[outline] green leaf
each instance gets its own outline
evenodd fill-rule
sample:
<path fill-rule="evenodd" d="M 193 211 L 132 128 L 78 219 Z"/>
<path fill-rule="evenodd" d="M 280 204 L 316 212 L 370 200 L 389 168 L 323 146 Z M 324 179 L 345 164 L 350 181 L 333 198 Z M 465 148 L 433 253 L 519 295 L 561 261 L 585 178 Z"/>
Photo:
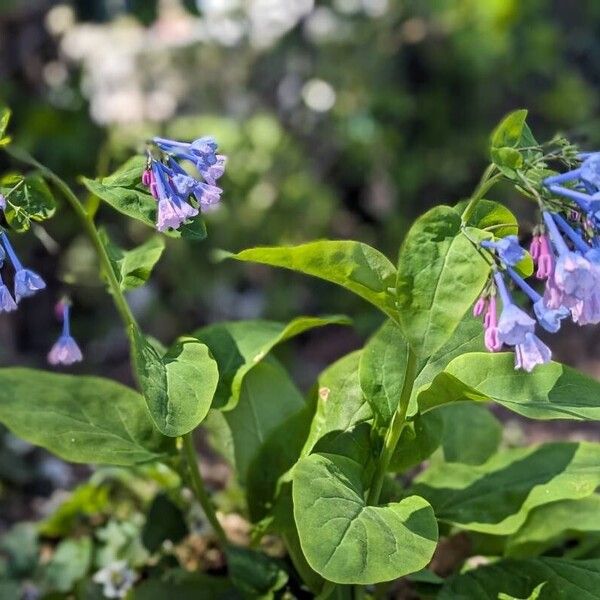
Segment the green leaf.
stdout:
<path fill-rule="evenodd" d="M 94 180 L 83 177 L 82 182 L 91 193 L 97 196 L 118 211 L 155 229 L 157 204 L 155 200 L 141 182 L 142 173 L 146 165 L 146 157 L 137 156 L 130 159 L 110 176 Z M 165 232 L 167 236 L 192 240 L 202 240 L 206 238 L 206 229 L 202 217 L 198 216 L 178 229 Z"/>
<path fill-rule="evenodd" d="M 213 408 L 220 408 L 224 410 L 231 410 L 236 406 L 244 377 L 278 345 L 311 329 L 328 325 L 346 325 L 350 323 L 347 317 L 336 315 L 325 317 L 299 317 L 287 324 L 262 320 L 227 322 L 215 324 L 195 331 L 193 336 L 208 346 L 219 367 L 220 379 L 213 402 Z"/>
<path fill-rule="evenodd" d="M 42 580 L 42 584 L 46 589 L 63 592 L 71 591 L 76 582 L 84 578 L 91 565 L 92 553 L 92 543 L 90 537 L 83 537 L 76 539 L 66 539 L 59 544 L 49 563 L 44 569 Z"/>
<path fill-rule="evenodd" d="M 320 374 L 315 390 L 311 393 L 316 407 L 310 431 L 303 453 L 308 454 L 320 439 L 331 432 L 338 432 L 349 431 L 359 424 L 372 419 L 372 412 L 360 386 L 359 377 L 359 366 L 361 351 L 356 351 L 341 358 Z"/>
<path fill-rule="evenodd" d="M 600 445 L 587 443 L 553 443 L 536 447 L 513 449 L 499 452 L 482 465 L 466 465 L 458 463 L 446 463 L 434 466 L 418 477 L 412 491 L 422 496 L 431 503 L 438 519 L 464 529 L 497 535 L 507 535 L 515 532 L 522 526 L 530 512 L 537 507 L 560 500 L 584 498 L 591 495 L 600 483 Z"/>
<path fill-rule="evenodd" d="M 495 237 L 500 238 L 518 234 L 518 221 L 515 215 L 506 207 L 502 204 L 497 202 L 484 199 L 480 199 L 477 204 L 467 223 L 467 225 L 483 230 L 489 230 Z M 468 199 L 460 202 L 455 206 L 455 210 L 462 214 L 469 202 Z"/>
<path fill-rule="evenodd" d="M 517 413 L 529 418 L 545 420 L 551 419 L 600 420 L 600 383 L 567 366 L 554 362 L 539 366 L 531 373 L 514 370 L 514 357 L 512 353 L 468 353 L 456 358 L 449 363 L 444 371 L 435 378 L 430 387 L 426 387 L 419 392 L 418 403 L 422 412 L 446 403 L 461 400 L 494 401 Z"/>
<path fill-rule="evenodd" d="M 323 240 L 297 246 L 279 247 L 260 247 L 246 250 L 227 256 L 236 260 L 259 263 L 288 269 L 320 278 L 339 285 L 351 291 L 374 305 L 390 317 L 397 320 L 398 314 L 394 292 L 396 273 L 394 266 L 383 254 L 366 244 L 353 241 L 337 241 Z"/>
<path fill-rule="evenodd" d="M 11 138 L 5 134 L 10 120 L 11 114 L 11 110 L 7 107 L 3 105 L 0 105 L 0 147 L 7 145 L 11 142 Z"/>
<path fill-rule="evenodd" d="M 261 552 L 245 548 L 230 546 L 226 551 L 229 576 L 234 584 L 246 597 L 264 600 L 270 600 L 275 597 L 274 592 L 281 589 L 288 582 L 288 575 L 283 569 L 281 563 Z"/>
<path fill-rule="evenodd" d="M 397 287 L 400 322 L 404 332 L 415 353 L 420 356 L 431 356 L 448 341 L 482 289 L 489 275 L 489 266 L 479 253 L 475 245 L 461 229 L 461 215 L 453 209 L 445 206 L 437 206 L 418 219 L 408 233 L 400 252 Z M 477 229 L 468 229 L 469 236 L 478 239 L 482 236 Z"/>
<path fill-rule="evenodd" d="M 516 148 L 522 140 L 522 138 L 528 111 L 524 109 L 520 109 L 510 113 L 501 121 L 492 134 L 491 139 L 491 147 L 495 149 L 506 147 Z"/>
<path fill-rule="evenodd" d="M 175 544 L 181 541 L 189 532 L 184 516 L 180 508 L 164 493 L 160 493 L 154 498 L 147 515 L 145 524 L 142 533 L 142 542 L 149 552 L 153 553 L 159 550 L 164 542 L 168 540 Z"/>
<path fill-rule="evenodd" d="M 442 418 L 441 411 L 433 411 L 422 416 L 417 414 L 413 421 L 406 423 L 403 429 L 389 466 L 389 471 L 398 473 L 402 473 L 426 460 L 440 446 L 444 430 L 444 423 Z"/>
<path fill-rule="evenodd" d="M 478 465 L 484 463 L 498 450 L 502 437 L 502 425 L 485 406 L 464 402 L 459 402 L 441 407 L 439 412 L 443 420 L 442 446 L 445 460 L 449 462 L 457 462 L 465 464 Z"/>
<path fill-rule="evenodd" d="M 330 454 L 313 454 L 300 460 L 293 470 L 293 490 L 294 514 L 302 549 L 310 566 L 329 581 L 346 584 L 372 584 L 391 580 L 422 569 L 429 563 L 437 543 L 437 525 L 432 509 L 426 501 L 417 496 L 410 496 L 400 502 L 377 506 L 367 506 L 364 499 L 365 491 L 362 480 L 363 465 L 343 456 Z"/>
<path fill-rule="evenodd" d="M 524 525 L 515 533 L 508 538 L 505 549 L 506 555 L 513 557 L 526 557 L 538 555 L 570 538 L 577 538 L 588 532 L 600 533 L 600 496 L 594 495 L 582 499 L 574 500 L 565 500 L 542 506 L 532 511 Z"/>
<path fill-rule="evenodd" d="M 244 485 L 250 464 L 263 444 L 274 430 L 286 420 L 305 406 L 302 396 L 283 368 L 274 359 L 259 363 L 248 375 L 243 383 L 239 402 L 235 409 L 224 414 L 232 436 L 237 476 Z"/>
<path fill-rule="evenodd" d="M 97 464 L 130 465 L 164 458 L 166 454 L 173 451 L 173 443 L 156 431 L 149 417 L 142 396 L 128 388 L 109 380 L 96 377 L 64 375 L 24 368 L 0 368 L 0 421 L 18 436 L 36 445 L 41 446 L 68 461 Z"/>
<path fill-rule="evenodd" d="M 126 292 L 142 286 L 149 278 L 154 267 L 158 263 L 165 248 L 165 243 L 163 238 L 159 236 L 154 236 L 138 247 L 129 251 L 123 250 L 111 242 L 106 231 L 100 230 L 100 237 L 109 257 L 115 275 L 122 291 Z"/>
<path fill-rule="evenodd" d="M 177 437 L 193 431 L 207 415 L 217 386 L 219 375 L 216 361 L 211 357 L 208 347 L 192 337 L 180 338 L 163 357 L 148 340 L 137 330 L 132 328 L 130 332 L 137 375 L 153 421 L 161 432 L 170 437 Z"/>
<path fill-rule="evenodd" d="M 215 577 L 197 572 L 188 572 L 181 569 L 176 569 L 166 573 L 161 579 L 148 579 L 135 588 L 135 600 L 165 600 L 165 598 L 172 598 L 178 600 L 240 600 L 244 597 L 235 589 L 231 581 L 224 577 Z"/>
<path fill-rule="evenodd" d="M 397 408 L 405 378 L 409 348 L 407 343 L 398 325 L 390 320 L 384 324 L 368 342 L 363 349 L 359 364 L 359 370 L 360 386 L 378 422 L 382 426 L 388 425 Z"/>
<path fill-rule="evenodd" d="M 9 576 L 16 579 L 26 579 L 33 575 L 35 569 L 38 563 L 39 553 L 39 546 L 37 529 L 33 523 L 18 523 L 11 528 L 8 532 L 4 532 L 0 540 L 0 551 L 7 560 L 7 571 Z"/>
<path fill-rule="evenodd" d="M 6 196 L 7 206 L 4 212 L 8 223 L 15 231 L 22 232 L 29 230 L 31 221 L 42 222 L 52 217 L 56 210 L 56 204 L 50 190 L 42 177 L 36 174 L 25 176 L 10 174 L 0 178 L 0 193 Z"/>
<path fill-rule="evenodd" d="M 574 561 L 557 558 L 542 558 L 525 560 L 503 560 L 490 565 L 471 570 L 466 573 L 454 577 L 447 582 L 438 596 L 438 600 L 497 600 L 504 594 L 510 597 L 545 600 L 597 600 L 600 587 L 600 560 Z"/>

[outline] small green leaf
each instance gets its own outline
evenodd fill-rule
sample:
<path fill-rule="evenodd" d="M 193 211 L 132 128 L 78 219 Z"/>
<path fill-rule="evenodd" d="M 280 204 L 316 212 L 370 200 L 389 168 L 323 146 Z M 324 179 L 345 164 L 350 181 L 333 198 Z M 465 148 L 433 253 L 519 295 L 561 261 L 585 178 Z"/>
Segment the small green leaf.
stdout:
<path fill-rule="evenodd" d="M 281 589 L 288 582 L 288 576 L 279 561 L 266 555 L 261 552 L 245 548 L 229 546 L 226 551 L 229 576 L 234 584 L 246 597 L 261 600 L 270 600 L 275 597 L 274 592 Z"/>
<path fill-rule="evenodd" d="M 22 232 L 27 231 L 30 227 L 31 221 L 42 222 L 52 217 L 56 210 L 56 204 L 50 190 L 42 177 L 36 174 L 29 175 L 25 177 L 13 174 L 3 176 L 0 182 L 0 193 L 6 196 L 7 206 L 4 212 L 8 223 L 15 231 Z"/>
<path fill-rule="evenodd" d="M 236 260 L 259 263 L 288 269 L 320 278 L 339 285 L 351 291 L 374 305 L 390 317 L 397 320 L 398 314 L 393 290 L 395 285 L 396 271 L 392 263 L 381 253 L 367 244 L 353 241 L 337 241 L 323 240 L 297 246 L 279 247 L 260 247 L 246 250 L 227 256 Z"/>
<path fill-rule="evenodd" d="M 582 499 L 560 501 L 542 506 L 532 511 L 524 525 L 515 533 L 508 538 L 505 550 L 506 555 L 513 557 L 526 557 L 538 555 L 560 544 L 568 539 L 580 537 L 588 532 L 600 533 L 600 496 L 594 495 Z"/>
<path fill-rule="evenodd" d="M 437 543 L 437 524 L 431 507 L 422 497 L 410 496 L 400 502 L 377 506 L 368 506 L 364 501 L 365 491 L 362 479 L 363 465 L 343 456 L 330 454 L 313 454 L 300 460 L 293 470 L 293 490 L 294 514 L 302 549 L 310 566 L 329 581 L 345 584 L 372 584 L 395 579 L 424 568 L 431 559 Z"/>
<path fill-rule="evenodd" d="M 528 111 L 524 109 L 520 109 L 510 113 L 501 121 L 492 134 L 491 139 L 491 144 L 492 148 L 501 148 L 505 147 L 516 148 L 522 140 L 522 138 Z"/>
<path fill-rule="evenodd" d="M 243 596 L 237 592 L 229 578 L 211 576 L 198 572 L 189 572 L 182 569 L 170 570 L 160 578 L 147 579 L 135 588 L 135 600 L 165 600 L 165 598 L 172 598 L 178 600 L 242 600 Z"/>
<path fill-rule="evenodd" d="M 102 242 L 107 251 L 114 272 L 122 291 L 126 292 L 142 286 L 149 278 L 153 268 L 159 260 L 165 248 L 165 243 L 163 238 L 159 236 L 154 236 L 138 247 L 129 251 L 123 250 L 111 242 L 106 231 L 100 230 L 100 235 Z"/>
<path fill-rule="evenodd" d="M 418 403 L 422 412 L 446 403 L 461 400 L 494 401 L 517 413 L 529 418 L 542 420 L 557 419 L 588 420 L 600 420 L 600 383 L 567 366 L 554 362 L 539 366 L 531 373 L 515 371 L 513 353 L 468 353 L 456 358 L 433 380 L 432 384 L 421 389 L 418 395 Z"/>
<path fill-rule="evenodd" d="M 0 147 L 7 145 L 11 142 L 11 138 L 5 134 L 10 120 L 11 114 L 11 110 L 7 107 L 3 105 L 0 105 Z"/>
<path fill-rule="evenodd" d="M 483 230 L 490 231 L 495 237 L 500 238 L 518 234 L 518 221 L 515 215 L 507 208 L 503 204 L 485 199 L 481 199 L 477 204 L 467 223 L 467 225 Z M 467 199 L 456 204 L 455 209 L 462 214 L 469 202 Z"/>
<path fill-rule="evenodd" d="M 143 544 L 151 554 L 159 550 L 165 541 L 169 541 L 175 544 L 181 541 L 189 532 L 184 516 L 180 508 L 164 493 L 160 493 L 154 499 L 149 509 L 144 527 L 141 535 Z"/>
<path fill-rule="evenodd" d="M 404 332 L 415 353 L 419 356 L 430 356 L 448 341 L 482 289 L 488 277 L 490 268 L 477 249 L 477 240 L 481 238 L 483 232 L 470 228 L 466 233 L 461 230 L 461 215 L 455 210 L 446 206 L 437 206 L 418 219 L 407 234 L 400 252 L 397 286 L 400 321 Z"/>
<path fill-rule="evenodd" d="M 32 443 L 43 447 L 68 461 L 97 464 L 110 464 L 126 466 L 163 458 L 173 450 L 173 443 L 160 434 L 154 427 L 149 417 L 142 397 L 135 391 L 109 380 L 95 377 L 65 375 L 24 368 L 0 368 L 0 421 L 18 436 Z"/>
<path fill-rule="evenodd" d="M 600 445 L 588 443 L 553 443 L 535 447 L 513 449 L 499 452 L 482 465 L 468 465 L 457 463 L 444 463 L 430 468 L 416 480 L 413 491 L 428 500 L 433 507 L 438 519 L 464 529 L 497 535 L 506 535 L 516 532 L 523 524 L 532 510 L 540 506 L 561 500 L 584 498 L 593 494 L 600 482 Z"/>
<path fill-rule="evenodd" d="M 219 367 L 220 379 L 213 403 L 213 408 L 219 408 L 223 410 L 231 410 L 236 406 L 244 377 L 278 345 L 311 329 L 328 325 L 346 325 L 350 323 L 347 317 L 335 315 L 326 317 L 298 317 L 287 324 L 262 320 L 255 320 L 219 323 L 194 331 L 193 336 L 208 346 Z"/>
<path fill-rule="evenodd" d="M 155 229 L 157 205 L 156 201 L 141 182 L 142 173 L 146 164 L 146 157 L 137 156 L 130 159 L 110 176 L 95 180 L 82 177 L 82 182 L 89 191 L 110 205 L 116 210 Z M 199 215 L 189 223 L 181 226 L 178 230 L 165 231 L 165 235 L 176 238 L 183 238 L 191 240 L 202 240 L 206 238 L 206 230 L 203 219 Z"/>
<path fill-rule="evenodd" d="M 360 386 L 378 421 L 381 426 L 388 425 L 397 408 L 405 378 L 409 348 L 400 328 L 396 323 L 390 320 L 385 323 L 367 343 L 364 348 L 360 359 L 359 370 Z"/>
<path fill-rule="evenodd" d="M 90 537 L 82 537 L 77 539 L 66 539 L 59 544 L 49 563 L 45 566 L 42 581 L 43 586 L 49 590 L 64 592 L 71 591 L 75 584 L 80 580 L 84 578 L 91 565 L 92 553 L 92 543 Z"/>
<path fill-rule="evenodd" d="M 152 419 L 160 431 L 170 437 L 178 437 L 195 429 L 207 415 L 217 386 L 219 375 L 216 361 L 211 357 L 208 347 L 192 337 L 180 338 L 162 357 L 152 344 L 137 330 L 131 328 L 130 332 L 136 370 Z"/>
<path fill-rule="evenodd" d="M 449 579 L 438 596 L 438 600 L 497 600 L 501 598 L 515 598 L 531 600 L 597 600 L 600 587 L 600 560 L 575 561 L 558 558 L 540 558 L 525 560 L 504 560 L 466 572 Z"/>

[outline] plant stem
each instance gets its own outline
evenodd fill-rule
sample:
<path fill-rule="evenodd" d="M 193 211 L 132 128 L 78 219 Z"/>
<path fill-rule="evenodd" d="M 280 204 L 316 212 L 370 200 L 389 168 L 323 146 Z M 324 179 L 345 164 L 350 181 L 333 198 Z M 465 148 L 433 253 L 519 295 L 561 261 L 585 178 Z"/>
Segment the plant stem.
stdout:
<path fill-rule="evenodd" d="M 384 440 L 384 444 L 372 481 L 367 500 L 370 505 L 377 504 L 380 496 L 384 478 L 406 421 L 406 415 L 416 376 L 417 358 L 411 349 L 409 351 L 404 381 L 397 409 L 392 419 Z"/>
<path fill-rule="evenodd" d="M 182 452 L 188 465 L 188 470 L 190 477 L 190 483 L 193 491 L 198 501 L 202 507 L 218 538 L 224 548 L 229 544 L 226 534 L 219 521 L 212 503 L 204 485 L 199 469 L 197 457 L 191 432 L 182 436 L 183 443 Z"/>
<path fill-rule="evenodd" d="M 502 177 L 501 173 L 494 173 L 497 167 L 493 163 L 486 168 L 478 185 L 471 197 L 462 215 L 462 221 L 463 225 L 467 224 L 475 209 L 478 203 L 483 197 Z"/>
<path fill-rule="evenodd" d="M 36 168 L 58 188 L 81 222 L 96 251 L 101 269 L 106 278 L 117 309 L 127 330 L 138 326 L 122 292 L 106 250 L 100 238 L 92 217 L 87 212 L 75 194 L 64 180 L 27 153 L 19 149 L 11 148 L 6 150 L 15 158 Z"/>

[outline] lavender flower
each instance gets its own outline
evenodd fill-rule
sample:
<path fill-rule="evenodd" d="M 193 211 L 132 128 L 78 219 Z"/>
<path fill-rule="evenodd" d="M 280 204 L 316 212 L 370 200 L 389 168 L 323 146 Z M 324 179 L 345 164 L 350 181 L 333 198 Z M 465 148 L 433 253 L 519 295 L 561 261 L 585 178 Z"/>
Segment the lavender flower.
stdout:
<path fill-rule="evenodd" d="M 525 258 L 526 254 L 525 250 L 519 245 L 518 238 L 516 235 L 510 235 L 495 242 L 489 241 L 480 242 L 482 246 L 487 248 L 494 249 L 504 264 L 511 266 L 515 265 Z"/>
<path fill-rule="evenodd" d="M 0 312 L 11 312 L 17 309 L 17 305 L 10 293 L 7 287 L 0 276 Z"/>
<path fill-rule="evenodd" d="M 14 279 L 14 291 L 15 299 L 17 303 L 23 298 L 34 295 L 38 291 L 44 289 L 46 285 L 42 278 L 38 274 L 31 270 L 25 269 L 19 260 L 5 232 L 0 232 L 0 239 L 16 272 Z"/>
<path fill-rule="evenodd" d="M 62 305 L 63 330 L 61 335 L 51 349 L 48 355 L 48 362 L 53 365 L 70 365 L 76 362 L 80 362 L 83 357 L 80 349 L 76 342 L 70 333 L 70 306 L 68 302 L 63 302 Z"/>
<path fill-rule="evenodd" d="M 4 195 L 0 193 L 0 210 L 5 210 L 7 205 L 7 201 L 5 196 Z"/>
<path fill-rule="evenodd" d="M 515 369 L 522 369 L 530 373 L 536 365 L 543 364 L 550 361 L 551 357 L 551 351 L 534 333 L 530 332 L 526 334 L 523 342 L 515 346 Z"/>
<path fill-rule="evenodd" d="M 171 181 L 171 179 L 174 174 L 172 170 L 157 161 L 153 161 L 152 169 L 158 197 L 157 218 L 157 230 L 162 232 L 170 228 L 177 229 L 184 223 L 198 214 L 198 210 L 186 202 L 177 191 Z"/>
<path fill-rule="evenodd" d="M 523 343 L 528 333 L 533 333 L 535 326 L 535 320 L 513 303 L 501 273 L 496 273 L 494 276 L 503 303 L 503 307 L 498 324 L 498 330 L 499 340 L 504 344 L 511 345 L 515 345 Z"/>

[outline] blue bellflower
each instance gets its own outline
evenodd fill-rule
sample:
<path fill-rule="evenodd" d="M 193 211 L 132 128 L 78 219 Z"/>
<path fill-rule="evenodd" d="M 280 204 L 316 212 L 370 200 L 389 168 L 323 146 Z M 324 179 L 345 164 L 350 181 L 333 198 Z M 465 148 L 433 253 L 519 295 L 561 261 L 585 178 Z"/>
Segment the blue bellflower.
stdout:
<path fill-rule="evenodd" d="M 23 298 L 31 296 L 40 290 L 44 289 L 46 285 L 42 278 L 38 274 L 31 270 L 24 268 L 17 256 L 5 232 L 0 232 L 0 239 L 7 254 L 15 270 L 14 283 L 14 295 L 17 303 Z"/>
<path fill-rule="evenodd" d="M 514 304 L 501 274 L 497 272 L 494 276 L 503 304 L 503 308 L 498 323 L 498 333 L 500 341 L 504 344 L 514 346 L 525 342 L 526 334 L 534 332 L 535 322 L 527 313 Z"/>
<path fill-rule="evenodd" d="M 526 251 L 520 246 L 517 235 L 509 235 L 497 241 L 482 241 L 480 246 L 496 250 L 495 251 L 504 264 L 511 266 L 514 266 L 526 257 Z"/>
<path fill-rule="evenodd" d="M 80 349 L 74 338 L 70 335 L 70 306 L 68 302 L 63 302 L 62 305 L 63 330 L 60 336 L 49 352 L 48 357 L 48 362 L 53 365 L 70 365 L 76 362 L 80 362 L 83 357 Z"/>

